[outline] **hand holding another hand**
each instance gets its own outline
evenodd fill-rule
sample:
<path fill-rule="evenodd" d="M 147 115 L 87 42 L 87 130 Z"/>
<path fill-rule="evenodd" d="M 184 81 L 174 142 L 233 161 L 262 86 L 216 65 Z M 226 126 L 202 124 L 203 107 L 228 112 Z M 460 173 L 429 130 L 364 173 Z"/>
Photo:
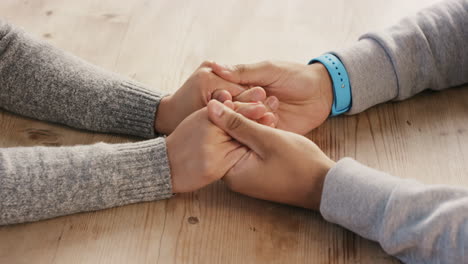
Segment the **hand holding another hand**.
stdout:
<path fill-rule="evenodd" d="M 182 121 L 180 125 L 167 138 L 166 142 L 169 162 L 171 169 L 173 192 L 177 193 L 194 191 L 222 178 L 227 172 L 231 168 L 247 153 L 247 148 L 230 137 L 226 132 L 216 126 L 209 120 L 206 106 L 192 114 Z M 265 115 L 267 109 L 262 103 L 236 103 L 235 105 L 229 101 L 232 106 L 240 113 L 253 119 L 258 119 Z"/>
<path fill-rule="evenodd" d="M 163 98 L 160 103 L 155 120 L 155 130 L 160 133 L 168 135 L 172 133 L 180 123 L 192 113 L 206 106 L 211 99 L 215 99 L 221 102 L 228 100 L 232 100 L 242 102 L 252 102 L 265 101 L 266 97 L 265 90 L 259 87 L 254 87 L 250 89 L 238 84 L 232 83 L 223 79 L 212 72 L 213 62 L 206 61 L 201 64 L 182 86 L 173 94 Z M 258 122 L 269 125 L 274 121 L 275 117 L 270 113 L 264 117 L 260 117 Z M 251 119 L 252 117 L 247 115 Z"/>
<path fill-rule="evenodd" d="M 322 123 L 329 115 L 332 100 L 331 82 L 325 69 L 320 65 L 279 64 L 265 63 L 228 68 L 212 63 L 204 63 L 180 90 L 167 99 L 173 111 L 167 111 L 162 103 L 160 111 L 176 116 L 176 122 L 166 128 L 174 129 L 167 139 L 167 148 L 173 183 L 173 191 L 177 193 L 194 191 L 222 178 L 232 190 L 257 198 L 318 210 L 320 202 L 325 176 L 334 163 L 312 142 L 305 137 L 289 132 L 272 128 L 276 126 L 282 129 L 304 134 Z M 206 77 L 207 83 L 200 82 L 199 74 Z M 263 85 L 266 91 L 259 87 L 247 89 L 255 85 Z M 243 101 L 263 101 L 256 103 L 241 103 Z M 230 83 L 225 80 L 237 82 L 237 84 Z M 226 90 L 215 89 L 219 87 Z M 191 111 L 197 111 L 190 115 Z"/>
<path fill-rule="evenodd" d="M 248 119 L 222 104 L 214 100 L 208 103 L 208 115 L 211 121 L 243 146 L 242 151 L 235 153 L 243 156 L 237 162 L 233 163 L 223 179 L 232 190 L 256 198 L 273 201 L 316 210 L 319 209 L 323 186 L 326 174 L 334 164 L 314 143 L 302 136 L 289 132 L 276 129 L 262 125 Z"/>
<path fill-rule="evenodd" d="M 225 66 L 214 63 L 211 65 L 213 72 L 224 79 L 236 84 L 250 86 L 260 86 L 264 88 L 268 97 L 276 97 L 278 100 L 267 99 L 266 104 L 273 102 L 278 105 L 276 113 L 278 118 L 276 127 L 284 130 L 293 132 L 304 135 L 320 125 L 326 120 L 330 113 L 333 100 L 332 83 L 327 70 L 322 64 L 318 63 L 307 65 L 297 63 L 285 62 L 267 62 L 251 64 L 243 64 L 232 66 Z"/>

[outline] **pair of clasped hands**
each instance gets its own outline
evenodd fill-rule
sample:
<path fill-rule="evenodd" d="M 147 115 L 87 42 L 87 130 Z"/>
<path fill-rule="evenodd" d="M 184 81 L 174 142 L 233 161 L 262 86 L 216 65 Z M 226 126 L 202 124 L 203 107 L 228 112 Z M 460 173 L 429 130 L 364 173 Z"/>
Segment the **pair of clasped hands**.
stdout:
<path fill-rule="evenodd" d="M 329 115 L 333 99 L 332 84 L 326 68 L 320 63 L 308 65 L 285 62 L 265 62 L 232 66 L 223 65 L 213 62 L 203 62 L 178 91 L 162 99 L 156 115 L 155 128 L 157 132 L 168 135 L 166 142 L 174 194 L 194 191 L 222 178 L 231 190 L 256 198 L 318 210 L 326 174 L 334 164 L 313 142 L 302 136 L 323 123 Z"/>

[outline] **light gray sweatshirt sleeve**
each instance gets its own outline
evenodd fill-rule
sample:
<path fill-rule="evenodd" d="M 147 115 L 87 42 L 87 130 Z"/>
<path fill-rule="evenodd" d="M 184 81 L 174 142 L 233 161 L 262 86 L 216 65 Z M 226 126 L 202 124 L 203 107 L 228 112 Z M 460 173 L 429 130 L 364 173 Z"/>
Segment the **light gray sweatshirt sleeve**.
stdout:
<path fill-rule="evenodd" d="M 387 253 L 395 256 L 406 263 L 468 263 L 468 189 L 439 185 L 425 185 L 413 180 L 400 179 L 376 170 L 367 167 L 349 158 L 345 158 L 339 161 L 329 172 L 326 176 L 320 209 L 321 213 L 326 220 L 340 225 L 364 237 L 378 242 Z"/>
<path fill-rule="evenodd" d="M 354 45 L 334 52 L 344 64 L 349 75 L 352 92 L 352 107 L 348 114 L 353 114 L 361 112 L 374 105 L 392 100 L 401 100 L 406 99 L 426 89 L 440 90 L 468 83 L 468 0 L 448 0 L 432 6 L 410 17 L 404 19 L 395 25 L 380 32 L 364 34 Z"/>
<path fill-rule="evenodd" d="M 172 195 L 171 175 L 164 137 L 135 143 L 119 144 L 97 144 L 88 146 L 56 147 L 0 148 L 0 225 L 34 221 L 74 213 L 102 209 L 126 204 L 167 198 Z M 42 120 L 55 122 L 78 128 L 101 132 L 121 133 L 148 138 L 155 137 L 154 126 L 155 116 L 161 95 L 146 89 L 139 84 L 103 70 L 32 37 L 21 30 L 7 23 L 0 21 L 0 107 L 18 114 Z"/>
<path fill-rule="evenodd" d="M 386 252 L 408 263 L 468 263 L 468 189 L 437 185 L 425 185 L 412 180 L 403 180 L 366 167 L 351 159 L 347 158 L 338 162 L 326 175 L 320 210 L 326 220 L 343 226 L 369 239 L 378 241 Z M 439 3 L 413 16 L 382 32 L 366 34 L 355 45 L 335 53 L 343 61 L 350 76 L 353 96 L 353 105 L 350 114 L 360 112 L 376 104 L 391 100 L 399 100 L 407 98 L 427 88 L 437 90 L 468 83 L 468 4 L 466 0 L 452 0 Z"/>

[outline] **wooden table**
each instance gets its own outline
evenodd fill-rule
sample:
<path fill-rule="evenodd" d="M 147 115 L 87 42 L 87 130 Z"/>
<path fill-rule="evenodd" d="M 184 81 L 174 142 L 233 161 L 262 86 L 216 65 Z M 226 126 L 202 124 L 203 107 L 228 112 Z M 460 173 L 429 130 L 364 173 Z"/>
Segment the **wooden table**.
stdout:
<path fill-rule="evenodd" d="M 360 34 L 392 25 L 400 18 L 430 4 L 431 0 L 383 0 L 321 1 L 299 0 L 234 0 L 230 1 L 200 0 L 196 1 L 168 0 L 23 0 L 1 0 L 0 16 L 62 48 L 103 67 L 131 77 L 164 91 L 175 91 L 203 59 L 210 59 L 224 63 L 245 63 L 268 59 L 277 59 L 304 62 L 321 53 L 348 45 L 357 39 Z M 341 227 L 325 222 L 319 213 L 257 200 L 230 192 L 222 183 L 217 183 L 194 193 L 181 195 L 172 199 L 62 217 L 50 220 L 0 228 L 0 263 L 395 263 L 399 261 L 384 253 L 378 244 L 359 237 Z M 428 183 L 441 183 L 468 186 L 468 88 L 459 87 L 438 93 L 424 93 L 404 102 L 380 105 L 358 115 L 333 118 L 310 134 L 310 138 L 335 160 L 347 155 L 376 168 L 404 177 L 412 177 Z M 0 147 L 90 144 L 98 141 L 122 142 L 130 140 L 120 136 L 90 133 L 28 119 L 0 111 Z"/>

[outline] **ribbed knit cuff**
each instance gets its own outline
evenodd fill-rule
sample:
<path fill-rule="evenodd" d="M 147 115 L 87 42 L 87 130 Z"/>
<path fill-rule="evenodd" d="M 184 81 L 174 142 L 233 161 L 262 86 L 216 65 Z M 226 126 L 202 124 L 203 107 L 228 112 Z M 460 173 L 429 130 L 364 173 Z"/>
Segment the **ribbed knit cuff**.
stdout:
<path fill-rule="evenodd" d="M 117 184 L 108 190 L 115 193 L 109 195 L 103 195 L 103 197 L 109 197 L 113 200 L 108 202 L 114 206 L 145 201 L 150 201 L 168 198 L 172 196 L 172 184 L 169 163 L 167 156 L 166 144 L 164 137 L 151 140 L 125 144 L 107 145 L 115 150 L 108 158 L 111 159 L 111 162 L 115 167 L 111 170 L 119 173 L 114 177 L 119 179 L 114 183 Z"/>
<path fill-rule="evenodd" d="M 145 88 L 141 85 L 132 81 L 122 81 L 116 89 L 112 103 L 109 107 L 113 115 L 112 119 L 114 120 L 112 131 L 118 133 L 133 135 L 146 138 L 153 138 L 156 136 L 155 129 L 155 122 L 156 112 L 163 95 L 156 93 Z"/>
<path fill-rule="evenodd" d="M 375 41 L 370 39 L 365 38 L 344 49 L 331 52 L 338 57 L 345 66 L 350 80 L 352 96 L 352 106 L 350 110 L 347 114 L 355 114 L 363 111 L 377 104 L 392 100 L 397 97 L 398 93 L 397 78 L 392 64 L 384 49 Z"/>
<path fill-rule="evenodd" d="M 365 166 L 350 158 L 344 158 L 339 161 L 328 173 L 325 180 L 320 207 L 320 211 L 322 215 L 327 221 L 338 224 L 364 237 L 374 240 L 378 240 L 376 236 L 378 228 L 382 222 L 384 211 L 391 193 L 394 189 L 402 180 L 392 176 Z"/>

